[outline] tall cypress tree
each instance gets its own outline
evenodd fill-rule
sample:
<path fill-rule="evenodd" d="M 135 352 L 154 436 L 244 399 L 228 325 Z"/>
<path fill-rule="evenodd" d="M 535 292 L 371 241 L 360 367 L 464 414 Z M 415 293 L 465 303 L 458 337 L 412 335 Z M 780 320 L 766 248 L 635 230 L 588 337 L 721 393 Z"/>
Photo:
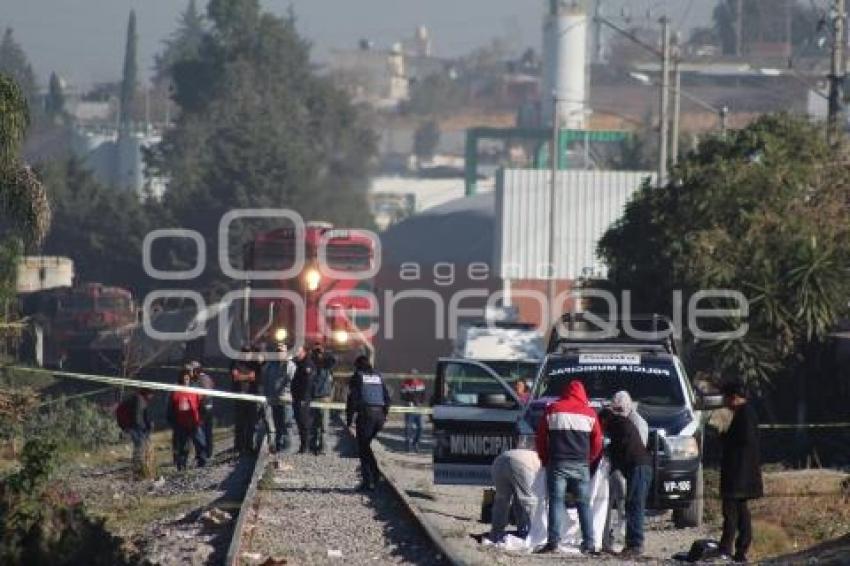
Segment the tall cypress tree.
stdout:
<path fill-rule="evenodd" d="M 56 73 L 52 71 L 49 82 L 49 88 L 45 104 L 45 109 L 47 113 L 51 118 L 62 117 L 65 111 L 65 98 L 63 88 L 60 79 Z"/>
<path fill-rule="evenodd" d="M 120 107 L 120 122 L 123 124 L 130 122 L 132 118 L 135 105 L 135 98 L 138 84 L 137 53 L 137 45 L 136 18 L 134 10 L 131 10 L 129 17 L 127 29 L 123 71 L 121 88 Z"/>

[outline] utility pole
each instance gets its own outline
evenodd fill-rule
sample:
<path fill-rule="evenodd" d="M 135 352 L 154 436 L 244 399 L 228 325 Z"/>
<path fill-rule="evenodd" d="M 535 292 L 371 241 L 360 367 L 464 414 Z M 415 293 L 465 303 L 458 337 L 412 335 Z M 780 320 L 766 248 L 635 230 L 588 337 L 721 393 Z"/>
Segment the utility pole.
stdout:
<path fill-rule="evenodd" d="M 674 91 L 671 141 L 670 145 L 671 161 L 674 165 L 678 162 L 679 152 L 680 117 L 681 97 L 681 80 L 680 65 L 679 34 L 675 33 L 673 36 L 672 56 L 673 60 Z"/>
<path fill-rule="evenodd" d="M 603 0 L 596 0 L 594 8 L 594 24 L 593 47 L 593 55 L 595 64 L 604 62 L 602 38 L 602 24 L 600 20 L 602 16 L 602 4 Z"/>
<path fill-rule="evenodd" d="M 827 139 L 830 144 L 835 144 L 839 141 L 845 125 L 843 105 L 845 69 L 844 52 L 846 39 L 845 12 L 845 0 L 834 0 L 834 17 L 833 24 L 834 28 L 831 61 L 831 71 L 829 77 L 828 112 L 827 127 Z"/>
<path fill-rule="evenodd" d="M 735 56 L 740 58 L 743 52 L 742 47 L 742 42 L 743 6 L 743 0 L 735 0 Z"/>
<path fill-rule="evenodd" d="M 557 217 L 555 204 L 556 200 L 557 176 L 560 155 L 559 146 L 560 121 L 559 112 L 559 100 L 556 92 L 552 92 L 553 106 L 551 152 L 551 171 L 550 188 L 548 250 L 549 277 L 547 284 L 547 326 L 552 326 L 557 318 L 555 310 L 556 284 L 556 269 L 555 264 L 556 260 L 555 251 L 555 225 Z"/>
<path fill-rule="evenodd" d="M 668 131 L 669 119 L 668 115 L 669 105 L 669 89 L 670 43 L 669 20 L 664 16 L 659 20 L 662 27 L 661 79 L 660 84 L 659 137 L 659 147 L 657 179 L 658 186 L 662 186 L 666 183 L 667 177 L 668 149 Z"/>
<path fill-rule="evenodd" d="M 720 108 L 719 113 L 720 129 L 722 137 L 726 138 L 725 137 L 727 132 L 727 119 L 729 110 L 727 105 L 725 105 Z"/>

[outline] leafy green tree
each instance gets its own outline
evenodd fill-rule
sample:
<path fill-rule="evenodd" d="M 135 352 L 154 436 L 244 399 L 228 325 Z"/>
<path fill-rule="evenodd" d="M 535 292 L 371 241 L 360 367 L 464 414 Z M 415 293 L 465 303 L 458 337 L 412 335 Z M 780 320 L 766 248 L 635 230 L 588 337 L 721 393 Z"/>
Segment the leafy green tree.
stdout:
<path fill-rule="evenodd" d="M 151 158 L 150 165 L 171 179 L 162 204 L 180 225 L 200 231 L 207 238 L 209 249 L 217 249 L 217 226 L 222 215 L 235 207 L 282 207 L 296 210 L 308 219 L 321 218 L 345 225 L 369 225 L 371 220 L 366 201 L 367 180 L 376 147 L 374 135 L 346 95 L 334 87 L 329 80 L 316 75 L 309 59 L 309 44 L 297 34 L 293 16 L 283 19 L 261 11 L 257 0 L 211 0 L 207 16 L 208 23 L 198 55 L 173 64 L 174 99 L 180 111 L 176 127 L 169 131 Z M 248 234 L 238 234 L 232 238 L 235 256 Z"/>
<path fill-rule="evenodd" d="M 53 223 L 44 244 L 45 254 L 73 257 L 78 279 L 82 281 L 97 281 L 130 288 L 137 292 L 145 290 L 149 283 L 143 271 L 141 252 L 143 237 L 154 226 L 153 218 L 159 218 L 158 205 L 154 200 L 141 202 L 134 193 L 101 186 L 80 162 L 72 158 L 47 164 L 41 172 L 48 190 L 54 212 Z"/>
<path fill-rule="evenodd" d="M 436 74 L 427 76 L 411 85 L 409 100 L 404 103 L 402 110 L 410 113 L 424 116 L 443 115 L 448 115 L 463 107 L 466 102 L 466 91 L 461 81 L 446 74 Z"/>
<path fill-rule="evenodd" d="M 673 290 L 682 290 L 686 299 L 699 289 L 730 289 L 742 292 L 749 301 L 748 332 L 740 339 L 715 342 L 690 343 L 695 369 L 744 377 L 756 388 L 791 377 L 799 415 L 805 415 L 805 386 L 807 372 L 836 321 L 845 314 L 850 288 L 850 225 L 846 222 L 849 185 L 845 167 L 826 144 L 817 126 L 786 115 L 763 116 L 746 128 L 703 140 L 697 149 L 672 169 L 670 182 L 660 189 L 644 186 L 627 206 L 624 216 L 600 239 L 599 252 L 609 265 L 609 280 L 616 289 L 629 289 L 640 310 L 671 314 Z M 710 325 L 712 330 L 731 330 L 743 321 L 730 317 Z M 728 300 L 705 301 L 701 306 L 729 307 Z"/>
<path fill-rule="evenodd" d="M 48 94 L 45 103 L 45 110 L 48 116 L 54 119 L 59 118 L 63 118 L 65 114 L 65 97 L 61 81 L 54 71 L 50 77 Z"/>
<path fill-rule="evenodd" d="M 189 0 L 186 9 L 181 16 L 177 29 L 166 41 L 162 52 L 155 57 L 155 81 L 160 82 L 169 80 L 175 64 L 182 61 L 194 60 L 199 56 L 205 32 L 203 15 L 198 9 L 195 0 Z"/>
<path fill-rule="evenodd" d="M 128 21 L 121 87 L 120 96 L 120 120 L 122 124 L 131 121 L 135 109 L 138 84 L 137 53 L 137 46 L 138 38 L 136 30 L 136 20 L 135 11 L 131 10 Z"/>
<path fill-rule="evenodd" d="M 440 133 L 439 124 L 434 120 L 428 120 L 420 125 L 416 130 L 414 134 L 414 154 L 420 159 L 427 159 L 433 157 L 438 146 L 440 138 Z"/>
<path fill-rule="evenodd" d="M 6 28 L 3 38 L 0 44 L 0 71 L 15 82 L 23 92 L 26 100 L 32 106 L 37 97 L 37 84 L 34 72 L 25 53 L 15 39 L 11 28 Z"/>

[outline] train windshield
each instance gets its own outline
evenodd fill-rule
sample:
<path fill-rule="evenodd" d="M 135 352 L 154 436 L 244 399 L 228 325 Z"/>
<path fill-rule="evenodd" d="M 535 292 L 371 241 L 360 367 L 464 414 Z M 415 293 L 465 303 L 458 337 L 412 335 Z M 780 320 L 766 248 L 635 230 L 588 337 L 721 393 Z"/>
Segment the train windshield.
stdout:
<path fill-rule="evenodd" d="M 371 249 L 367 246 L 358 244 L 336 244 L 332 242 L 327 247 L 326 254 L 328 265 L 331 269 L 343 271 L 364 271 L 369 269 L 371 265 L 372 257 Z"/>
<path fill-rule="evenodd" d="M 283 270 L 291 268 L 295 262 L 295 254 L 293 242 L 285 240 L 261 243 L 256 244 L 253 256 L 253 269 L 262 271 Z"/>
<path fill-rule="evenodd" d="M 331 242 L 326 247 L 327 268 L 342 271 L 364 271 L 369 269 L 372 263 L 372 252 L 369 246 L 349 243 L 344 244 Z M 256 244 L 253 256 L 253 270 L 282 270 L 291 268 L 295 261 L 295 252 L 292 241 L 281 240 L 274 242 L 265 242 Z M 305 259 L 309 260 L 314 255 L 315 250 L 306 252 Z"/>

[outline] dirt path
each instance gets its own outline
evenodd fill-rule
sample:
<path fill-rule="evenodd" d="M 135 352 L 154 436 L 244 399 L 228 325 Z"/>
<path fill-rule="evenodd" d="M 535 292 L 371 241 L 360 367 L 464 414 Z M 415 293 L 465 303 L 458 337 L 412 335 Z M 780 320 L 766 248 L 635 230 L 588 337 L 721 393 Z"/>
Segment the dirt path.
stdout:
<path fill-rule="evenodd" d="M 392 473 L 399 480 L 414 503 L 439 530 L 453 548 L 470 564 L 549 564 L 567 559 L 564 555 L 548 556 L 534 556 L 524 553 L 511 553 L 478 544 L 473 537 L 489 531 L 489 525 L 479 522 L 482 488 L 468 486 L 434 486 L 432 479 L 431 456 L 431 440 L 429 436 L 425 436 L 422 453 L 414 454 L 403 452 L 403 429 L 400 424 L 392 423 L 380 437 L 384 448 L 383 461 L 392 467 Z M 688 550 L 693 541 L 702 538 L 716 538 L 716 529 L 710 526 L 687 529 L 674 529 L 669 512 L 647 518 L 646 559 L 640 563 L 655 563 L 668 561 L 675 553 Z M 594 564 L 623 564 L 627 562 L 603 556 L 592 560 Z M 586 557 L 577 557 L 574 562 L 586 561 Z"/>

